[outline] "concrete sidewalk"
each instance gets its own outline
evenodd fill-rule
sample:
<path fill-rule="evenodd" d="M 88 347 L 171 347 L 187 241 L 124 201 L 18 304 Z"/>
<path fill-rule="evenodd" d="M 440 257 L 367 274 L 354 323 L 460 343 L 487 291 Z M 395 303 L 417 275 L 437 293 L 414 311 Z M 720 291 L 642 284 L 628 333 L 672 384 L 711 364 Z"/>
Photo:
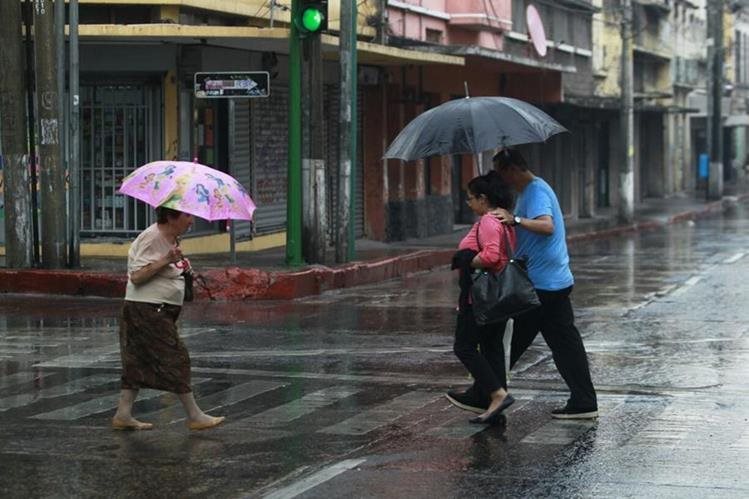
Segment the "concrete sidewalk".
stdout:
<path fill-rule="evenodd" d="M 196 300 L 240 301 L 250 299 L 291 299 L 335 289 L 373 283 L 446 265 L 469 226 L 461 225 L 449 234 L 389 243 L 366 240 L 357 240 L 356 262 L 334 266 L 311 265 L 291 270 L 284 265 L 285 251 L 283 247 L 237 254 L 236 263 L 232 263 L 228 253 L 194 256 L 191 260 L 199 275 L 196 285 Z M 620 235 L 628 232 L 657 229 L 666 225 L 719 214 L 731 203 L 749 197 L 749 186 L 744 185 L 727 187 L 728 194 L 721 200 L 710 202 L 695 196 L 678 196 L 665 199 L 648 199 L 636 208 L 634 224 L 619 225 L 614 210 L 602 210 L 593 218 L 567 222 L 568 243 L 572 245 L 579 241 Z M 126 259 L 121 257 L 82 257 L 82 268 L 73 270 L 0 269 L 0 292 L 99 296 L 104 297 L 119 297 L 124 296 Z"/>

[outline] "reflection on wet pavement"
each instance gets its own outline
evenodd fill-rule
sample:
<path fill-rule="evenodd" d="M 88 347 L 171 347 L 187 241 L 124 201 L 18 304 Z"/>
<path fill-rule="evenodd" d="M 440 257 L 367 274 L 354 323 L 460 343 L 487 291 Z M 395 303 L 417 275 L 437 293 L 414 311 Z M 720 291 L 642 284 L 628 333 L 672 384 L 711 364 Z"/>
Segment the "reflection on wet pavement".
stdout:
<path fill-rule="evenodd" d="M 472 414 L 452 407 L 443 396 L 446 390 L 471 383 L 451 351 L 457 289 L 455 276 L 445 269 L 370 286 L 346 289 L 292 302 L 194 303 L 185 307 L 180 330 L 191 353 L 196 396 L 206 410 L 229 417 L 223 428 L 192 434 L 179 423 L 185 416 L 175 396 L 144 389 L 135 406 L 136 415 L 157 425 L 152 432 L 116 433 L 108 429 L 118 392 L 119 356 L 116 300 L 7 296 L 0 298 L 0 490 L 9 497 L 83 496 L 256 497 L 469 497 L 473 496 L 572 497 L 660 497 L 749 496 L 745 470 L 749 468 L 749 310 L 744 304 L 749 273 L 747 205 L 741 204 L 727 216 L 614 238 L 574 244 L 570 253 L 576 280 L 573 300 L 599 394 L 600 419 L 593 421 L 557 421 L 549 418 L 549 411 L 565 403 L 567 391 L 540 336 L 510 376 L 510 390 L 517 399 L 500 425 L 488 428 L 467 423 Z"/>

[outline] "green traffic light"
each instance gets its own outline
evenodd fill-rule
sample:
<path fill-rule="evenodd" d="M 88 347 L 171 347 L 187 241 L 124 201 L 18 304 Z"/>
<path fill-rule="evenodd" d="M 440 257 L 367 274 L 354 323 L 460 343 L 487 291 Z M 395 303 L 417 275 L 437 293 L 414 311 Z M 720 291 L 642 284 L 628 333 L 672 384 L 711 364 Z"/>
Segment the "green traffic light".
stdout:
<path fill-rule="evenodd" d="M 314 7 L 309 7 L 303 11 L 302 16 L 302 24 L 303 28 L 309 32 L 317 32 L 320 28 L 323 22 L 323 15 L 319 9 Z"/>

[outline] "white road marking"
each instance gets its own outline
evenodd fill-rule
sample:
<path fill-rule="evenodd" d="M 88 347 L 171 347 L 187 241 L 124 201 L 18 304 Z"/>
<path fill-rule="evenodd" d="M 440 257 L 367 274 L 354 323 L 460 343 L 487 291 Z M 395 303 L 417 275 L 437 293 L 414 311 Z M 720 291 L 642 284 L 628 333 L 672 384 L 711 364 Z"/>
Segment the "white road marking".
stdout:
<path fill-rule="evenodd" d="M 442 395 L 431 392 L 412 391 L 395 398 L 385 403 L 368 410 L 361 412 L 354 416 L 341 422 L 317 431 L 322 433 L 346 435 L 362 435 L 391 422 L 438 399 Z"/>
<path fill-rule="evenodd" d="M 702 276 L 693 276 L 688 279 L 680 286 L 675 289 L 672 293 L 672 296 L 679 296 L 698 283 L 702 280 Z"/>
<path fill-rule="evenodd" d="M 34 370 L 36 371 L 23 371 L 15 373 L 11 375 L 0 377 L 0 389 L 10 387 L 21 384 L 41 380 L 55 373 L 41 372 Z"/>
<path fill-rule="evenodd" d="M 34 364 L 34 367 L 57 367 L 76 368 L 87 367 L 100 362 L 110 362 L 114 361 L 119 362 L 120 349 L 118 342 L 114 342 L 107 345 L 88 349 L 83 349 L 78 353 L 59 357 L 46 361 Z M 182 339 L 207 332 L 216 330 L 212 328 L 183 328 L 179 334 Z"/>
<path fill-rule="evenodd" d="M 349 470 L 358 466 L 366 461 L 366 459 L 348 459 L 327 467 L 305 478 L 264 496 L 264 499 L 291 499 Z"/>
<path fill-rule="evenodd" d="M 724 263 L 728 263 L 729 264 L 734 263 L 744 257 L 746 253 L 742 252 L 733 255 L 725 260 L 724 259 Z"/>
<path fill-rule="evenodd" d="M 445 353 L 452 352 L 452 347 L 436 348 L 399 347 L 397 348 L 378 348 L 368 349 L 356 348 L 334 349 L 320 348 L 322 349 L 290 350 L 272 349 L 250 350 L 214 351 L 202 353 L 200 352 L 190 355 L 192 359 L 205 358 L 238 358 L 261 357 L 302 357 L 343 355 L 347 356 L 354 355 L 388 355 L 404 353 Z"/>
<path fill-rule="evenodd" d="M 42 399 L 69 395 L 82 392 L 90 388 L 103 384 L 117 381 L 118 377 L 113 374 L 107 375 L 101 374 L 75 379 L 63 384 L 38 390 L 33 390 L 0 399 L 0 412 L 30 404 Z"/>
<path fill-rule="evenodd" d="M 80 419 L 92 415 L 112 410 L 116 408 L 119 400 L 119 393 L 110 395 L 102 396 L 81 403 L 44 413 L 31 416 L 32 419 L 70 421 Z M 158 390 L 145 389 L 139 391 L 136 402 L 155 398 L 164 394 L 166 392 Z M 200 378 L 192 380 L 193 386 L 210 380 L 210 378 Z"/>
<path fill-rule="evenodd" d="M 253 380 L 200 398 L 199 403 L 205 412 L 211 412 L 243 401 L 272 390 L 285 386 L 286 384 L 279 382 L 257 380 Z M 141 414 L 141 416 L 158 419 L 164 417 L 170 417 L 173 413 L 173 407 L 168 407 L 163 409 Z M 172 424 L 185 420 L 184 416 L 170 421 Z"/>
<path fill-rule="evenodd" d="M 532 433 L 522 439 L 520 443 L 526 443 L 550 445 L 566 445 L 570 444 L 591 428 L 597 425 L 597 420 L 555 420 L 550 421 Z"/>
<path fill-rule="evenodd" d="M 470 437 L 490 427 L 485 425 L 469 423 L 468 420 L 477 415 L 467 411 L 460 410 L 460 415 L 454 417 L 445 423 L 427 431 L 425 434 L 439 438 L 454 439 L 462 439 Z M 508 416 L 522 408 L 523 406 L 527 405 L 529 401 L 523 401 L 517 400 L 512 406 L 503 412 L 504 416 Z"/>
<path fill-rule="evenodd" d="M 256 414 L 250 417 L 239 420 L 229 423 L 233 426 L 238 425 L 250 425 L 255 426 L 259 425 L 268 426 L 287 423 L 322 408 L 333 404 L 360 391 L 359 389 L 350 387 L 330 387 L 306 395 L 301 398 Z"/>

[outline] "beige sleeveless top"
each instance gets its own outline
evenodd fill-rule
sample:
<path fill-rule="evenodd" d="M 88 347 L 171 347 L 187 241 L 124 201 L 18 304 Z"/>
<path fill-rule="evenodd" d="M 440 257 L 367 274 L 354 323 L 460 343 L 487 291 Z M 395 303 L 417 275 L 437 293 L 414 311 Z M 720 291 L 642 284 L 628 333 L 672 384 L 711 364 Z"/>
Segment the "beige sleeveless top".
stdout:
<path fill-rule="evenodd" d="M 173 264 L 169 264 L 156 274 L 147 282 L 135 286 L 128 278 L 125 300 L 159 304 L 164 303 L 181 306 L 184 299 L 184 279 L 181 275 L 182 271 Z M 160 232 L 156 222 L 142 232 L 131 245 L 128 254 L 128 276 L 140 269 L 164 256 L 173 246 Z"/>

